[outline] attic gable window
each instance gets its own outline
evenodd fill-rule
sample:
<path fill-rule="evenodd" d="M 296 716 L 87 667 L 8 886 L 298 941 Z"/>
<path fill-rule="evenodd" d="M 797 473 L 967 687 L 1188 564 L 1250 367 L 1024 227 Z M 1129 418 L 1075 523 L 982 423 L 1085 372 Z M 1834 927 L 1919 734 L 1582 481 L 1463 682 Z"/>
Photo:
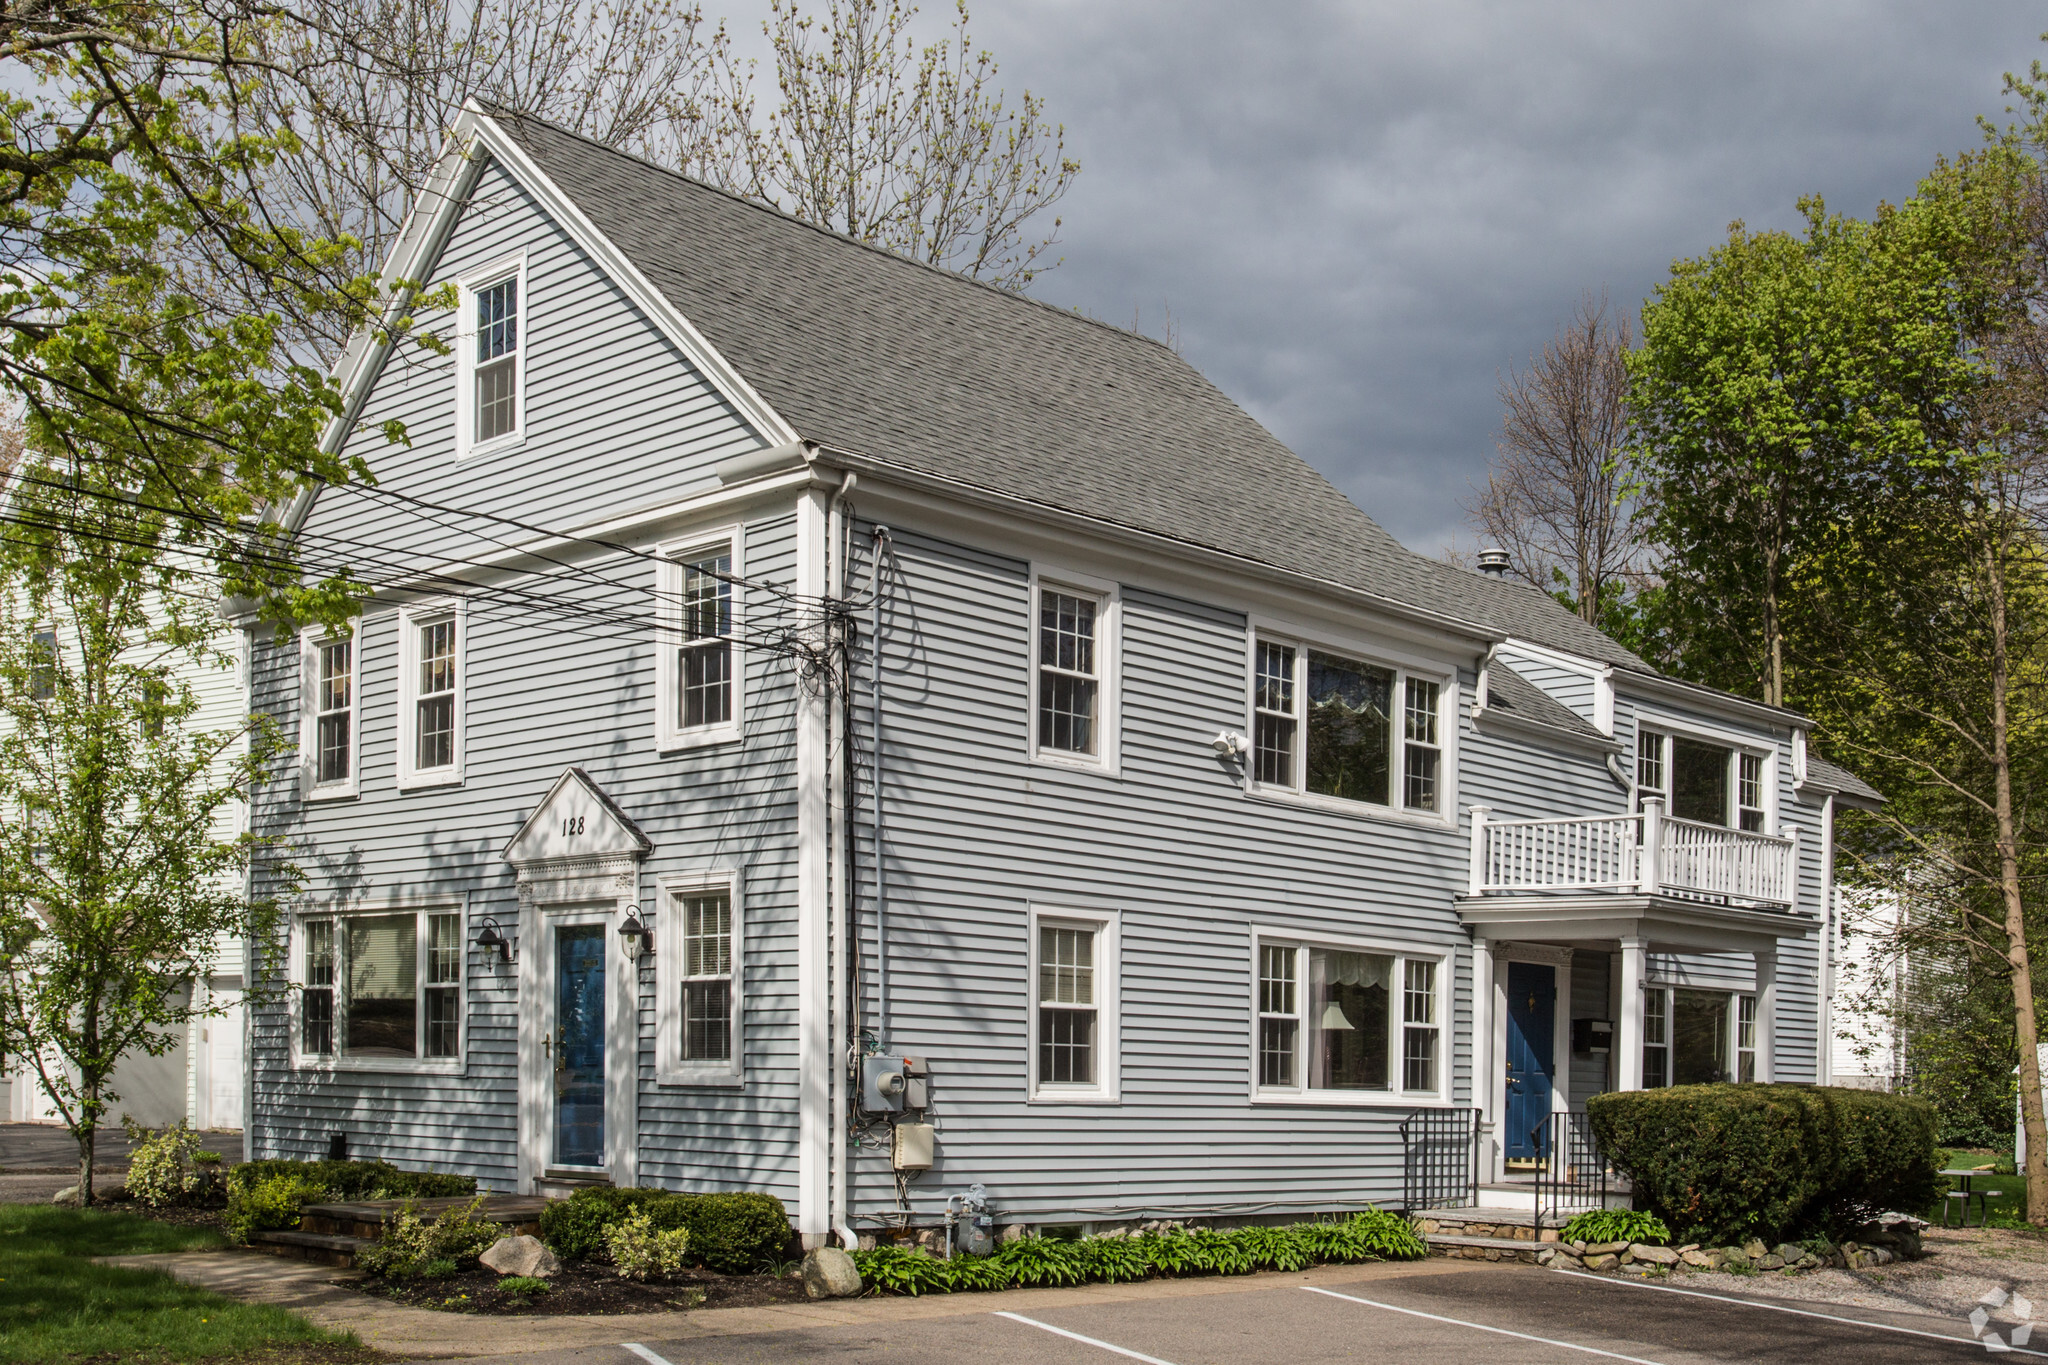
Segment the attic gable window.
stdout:
<path fill-rule="evenodd" d="M 458 333 L 456 340 L 456 458 L 516 446 L 524 435 L 526 408 L 525 359 L 528 337 L 525 314 L 528 300 L 524 257 L 495 262 L 460 279 Z"/>
<path fill-rule="evenodd" d="M 1447 678 L 1260 633 L 1252 638 L 1250 727 L 1253 740 L 1246 773 L 1248 791 L 1269 795 L 1298 795 L 1422 815 L 1437 815 L 1449 807 L 1446 743 L 1441 711 Z"/>

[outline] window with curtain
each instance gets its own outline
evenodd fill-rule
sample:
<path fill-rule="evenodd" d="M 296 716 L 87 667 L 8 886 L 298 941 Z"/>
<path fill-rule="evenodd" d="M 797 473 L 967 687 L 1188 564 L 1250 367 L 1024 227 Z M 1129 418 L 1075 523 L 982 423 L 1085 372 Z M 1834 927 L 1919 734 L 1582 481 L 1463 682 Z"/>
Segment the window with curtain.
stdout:
<path fill-rule="evenodd" d="M 1442 1086 L 1439 960 L 1305 944 L 1268 942 L 1258 944 L 1256 1085 L 1262 1091 L 1438 1094 Z"/>
<path fill-rule="evenodd" d="M 464 946 L 461 915 L 450 911 L 323 915 L 300 920 L 302 980 L 299 996 L 299 1053 L 305 1058 L 453 1060 L 462 1056 Z"/>
<path fill-rule="evenodd" d="M 1254 637 L 1251 710 L 1252 748 L 1246 771 L 1254 786 L 1270 791 L 1286 791 L 1432 814 L 1443 810 L 1445 774 L 1441 712 L 1443 683 L 1393 667 L 1267 638 Z"/>

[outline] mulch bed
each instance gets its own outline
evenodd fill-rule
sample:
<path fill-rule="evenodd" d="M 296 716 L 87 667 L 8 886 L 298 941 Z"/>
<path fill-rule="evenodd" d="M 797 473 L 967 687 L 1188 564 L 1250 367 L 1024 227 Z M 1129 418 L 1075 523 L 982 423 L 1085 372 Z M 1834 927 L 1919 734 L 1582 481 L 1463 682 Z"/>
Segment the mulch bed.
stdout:
<path fill-rule="evenodd" d="M 94 1207 L 104 1211 L 124 1213 L 180 1226 L 206 1228 L 225 1234 L 225 1200 L 199 1205 L 176 1205 L 153 1208 L 129 1196 L 123 1191 L 97 1191 Z"/>
<path fill-rule="evenodd" d="M 551 1281 L 549 1291 L 533 1295 L 512 1295 L 497 1289 L 501 1276 L 481 1266 L 441 1279 L 396 1281 L 370 1277 L 337 1280 L 332 1283 L 404 1304 L 438 1310 L 512 1316 L 604 1315 L 766 1305 L 805 1301 L 806 1293 L 800 1276 L 723 1275 L 707 1270 L 687 1270 L 671 1281 L 641 1283 L 623 1278 L 606 1266 L 569 1261 Z"/>

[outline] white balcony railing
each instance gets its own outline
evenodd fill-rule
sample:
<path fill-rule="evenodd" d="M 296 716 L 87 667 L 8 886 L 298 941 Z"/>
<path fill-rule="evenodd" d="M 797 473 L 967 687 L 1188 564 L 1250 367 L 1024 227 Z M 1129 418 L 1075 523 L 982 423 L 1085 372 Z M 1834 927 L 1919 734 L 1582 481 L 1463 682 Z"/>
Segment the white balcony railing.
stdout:
<path fill-rule="evenodd" d="M 1509 821 L 1493 820 L 1485 807 L 1473 808 L 1472 891 L 1474 895 L 1550 894 L 1566 892 L 1665 894 L 1698 899 L 1788 907 L 1794 903 L 1798 861 L 1796 836 L 1765 835 L 1671 817 L 1664 813 L 1661 801 L 1650 799 L 1640 814 Z"/>

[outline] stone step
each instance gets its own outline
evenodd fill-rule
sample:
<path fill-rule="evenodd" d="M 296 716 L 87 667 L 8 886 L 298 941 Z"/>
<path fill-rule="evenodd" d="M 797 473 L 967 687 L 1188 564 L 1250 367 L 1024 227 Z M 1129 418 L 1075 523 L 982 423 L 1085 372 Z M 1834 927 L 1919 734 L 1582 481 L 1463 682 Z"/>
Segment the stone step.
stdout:
<path fill-rule="evenodd" d="M 252 1235 L 252 1243 L 275 1254 L 346 1268 L 353 1267 L 355 1253 L 370 1243 L 369 1239 L 299 1230 L 260 1231 Z"/>
<path fill-rule="evenodd" d="M 1537 1263 L 1538 1253 L 1555 1244 L 1510 1238 L 1474 1236 L 1442 1233 L 1426 1234 L 1425 1240 L 1432 1255 L 1467 1259 L 1517 1262 L 1531 1264 Z"/>
<path fill-rule="evenodd" d="M 564 1199 L 573 1195 L 579 1189 L 611 1186 L 612 1182 L 607 1178 L 558 1175 L 545 1175 L 535 1179 L 536 1197 L 547 1199 Z"/>
<path fill-rule="evenodd" d="M 312 1204 L 302 1207 L 300 1229 L 306 1233 L 346 1236 L 375 1241 L 381 1237 L 384 1225 L 409 1206 L 424 1217 L 437 1217 L 448 1210 L 466 1208 L 473 1200 L 469 1197 L 438 1197 L 425 1199 L 359 1201 Z M 550 1201 L 545 1196 L 487 1195 L 479 1214 L 484 1220 L 502 1224 L 509 1233 L 537 1233 L 541 1213 Z"/>

